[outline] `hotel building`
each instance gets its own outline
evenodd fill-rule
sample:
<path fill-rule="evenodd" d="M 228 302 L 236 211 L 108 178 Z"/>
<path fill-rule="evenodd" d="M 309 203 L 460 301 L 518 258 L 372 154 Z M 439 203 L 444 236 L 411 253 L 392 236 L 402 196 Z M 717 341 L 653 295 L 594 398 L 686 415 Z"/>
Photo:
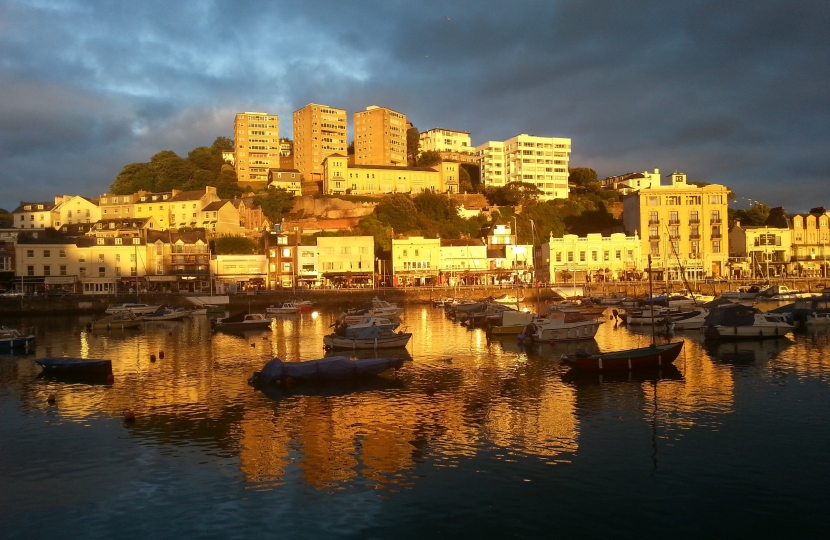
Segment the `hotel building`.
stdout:
<path fill-rule="evenodd" d="M 407 149 L 406 140 L 407 122 L 406 115 L 387 108 L 371 105 L 364 111 L 354 113 L 355 165 L 385 165 L 402 167 L 407 165 Z"/>
<path fill-rule="evenodd" d="M 346 155 L 347 151 L 347 120 L 346 111 L 325 105 L 311 103 L 293 113 L 293 129 L 294 133 L 293 150 L 293 168 L 299 170 L 307 181 L 317 181 L 322 179 L 322 162 L 330 155 L 335 153 Z M 273 168 L 284 168 L 278 165 Z"/>
<path fill-rule="evenodd" d="M 347 194 L 364 195 L 398 193 L 409 193 L 416 194 L 428 191 L 440 193 L 458 193 L 459 165 L 454 162 L 442 162 L 432 167 L 381 166 L 375 165 L 349 165 L 347 157 L 339 154 L 330 156 L 324 161 L 323 176 L 323 194 Z"/>
<path fill-rule="evenodd" d="M 269 168 L 280 168 L 280 154 L 279 121 L 278 116 L 269 114 L 265 112 L 245 112 L 236 114 L 234 125 L 234 161 L 238 182 L 248 183 L 267 182 Z"/>

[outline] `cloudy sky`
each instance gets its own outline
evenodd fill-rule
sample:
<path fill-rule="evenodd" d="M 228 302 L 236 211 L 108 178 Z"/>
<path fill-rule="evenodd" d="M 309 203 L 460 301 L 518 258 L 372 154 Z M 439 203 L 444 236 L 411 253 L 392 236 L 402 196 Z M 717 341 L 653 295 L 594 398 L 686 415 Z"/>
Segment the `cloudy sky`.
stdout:
<path fill-rule="evenodd" d="M 160 1 L 0 0 L 0 207 L 11 210 L 21 201 L 49 200 L 56 194 L 101 195 L 126 163 L 145 161 L 163 148 L 183 154 L 220 136 L 232 136 L 233 114 L 251 109 L 280 115 L 283 136 L 292 136 L 290 114 L 310 101 L 347 109 L 349 115 L 374 103 L 401 111 L 421 130 L 439 127 L 470 131 L 474 145 L 523 133 L 572 138 L 571 166 L 591 166 L 602 176 L 659 168 L 664 172 L 682 170 L 693 180 L 727 184 L 740 196 L 739 208 L 752 199 L 798 211 L 830 203 L 830 1 L 534 0 L 489 1 L 307 0 Z"/>

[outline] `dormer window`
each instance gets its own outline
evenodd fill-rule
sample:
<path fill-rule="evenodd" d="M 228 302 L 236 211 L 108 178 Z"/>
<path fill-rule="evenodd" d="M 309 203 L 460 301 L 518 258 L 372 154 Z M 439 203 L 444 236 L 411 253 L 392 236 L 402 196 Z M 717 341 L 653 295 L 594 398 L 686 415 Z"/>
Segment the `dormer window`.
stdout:
<path fill-rule="evenodd" d="M 103 245 L 105 242 L 104 243 L 104 238 L 98 238 L 97 240 L 97 244 L 99 245 Z"/>
<path fill-rule="evenodd" d="M 140 243 L 140 238 L 136 237 L 137 238 L 133 238 L 133 244 L 135 245 L 139 245 Z"/>

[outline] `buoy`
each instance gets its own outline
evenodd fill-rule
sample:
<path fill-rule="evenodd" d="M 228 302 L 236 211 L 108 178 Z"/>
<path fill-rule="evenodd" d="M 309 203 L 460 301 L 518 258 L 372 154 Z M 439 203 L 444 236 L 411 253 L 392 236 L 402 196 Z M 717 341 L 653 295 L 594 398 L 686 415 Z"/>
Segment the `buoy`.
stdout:
<path fill-rule="evenodd" d="M 108 384 L 113 384 L 114 382 L 114 375 L 112 374 L 108 374 L 106 379 Z"/>
<path fill-rule="evenodd" d="M 173 333 L 171 330 L 168 335 L 171 336 L 173 335 Z"/>
<path fill-rule="evenodd" d="M 54 404 L 56 401 L 56 397 L 54 393 L 50 393 L 47 398 L 47 402 L 50 404 Z"/>
<path fill-rule="evenodd" d="M 135 419 L 135 413 L 131 410 L 127 409 L 123 411 L 123 416 L 126 422 L 127 421 L 134 421 Z"/>
<path fill-rule="evenodd" d="M 435 388 L 432 384 L 428 384 L 426 387 L 426 392 L 428 395 L 432 395 L 434 394 L 436 389 Z"/>
<path fill-rule="evenodd" d="M 151 362 L 155 362 L 156 360 L 156 355 L 154 354 L 150 354 L 150 360 Z"/>
<path fill-rule="evenodd" d="M 251 347 L 255 347 L 255 343 L 251 343 L 250 345 Z"/>
<path fill-rule="evenodd" d="M 159 351 L 158 356 L 159 359 L 164 359 L 165 355 L 164 351 Z"/>

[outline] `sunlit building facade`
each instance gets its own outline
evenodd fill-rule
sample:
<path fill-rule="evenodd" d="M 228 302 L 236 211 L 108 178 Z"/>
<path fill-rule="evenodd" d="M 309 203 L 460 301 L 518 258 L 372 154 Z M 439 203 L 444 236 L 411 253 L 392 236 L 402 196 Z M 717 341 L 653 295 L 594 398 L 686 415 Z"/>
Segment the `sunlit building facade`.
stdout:
<path fill-rule="evenodd" d="M 543 137 L 525 134 L 521 134 L 502 142 L 490 141 L 476 147 L 476 151 L 481 169 L 481 180 L 484 186 L 501 187 L 512 182 L 520 182 L 534 185 L 540 192 L 539 200 L 567 198 L 569 194 L 568 181 L 569 156 L 571 152 L 571 139 L 565 138 Z"/>
<path fill-rule="evenodd" d="M 364 111 L 354 113 L 355 165 L 386 165 L 403 167 L 407 165 L 407 147 L 406 142 L 407 120 L 405 114 L 387 108 L 371 105 Z"/>
<path fill-rule="evenodd" d="M 347 157 L 339 154 L 330 156 L 324 161 L 323 194 L 348 194 L 365 195 L 399 193 L 409 193 L 416 194 L 428 191 L 439 193 L 458 193 L 459 174 L 457 162 L 442 162 L 432 167 L 381 166 L 377 165 L 349 165 Z"/>
<path fill-rule="evenodd" d="M 267 182 L 269 168 L 279 168 L 281 148 L 279 134 L 279 120 L 277 115 L 271 115 L 265 112 L 245 112 L 236 114 L 234 124 L 234 162 L 238 182 L 249 183 Z"/>
<path fill-rule="evenodd" d="M 327 105 L 311 103 L 293 113 L 293 129 L 294 133 L 293 150 L 293 168 L 299 170 L 308 181 L 319 181 L 322 177 L 322 164 L 326 157 L 334 153 L 346 155 L 347 151 L 347 115 L 345 110 L 331 107 Z"/>
<path fill-rule="evenodd" d="M 413 236 L 405 238 L 392 239 L 392 250 L 391 261 L 393 281 L 393 286 L 420 285 L 437 284 L 440 268 L 440 239 L 431 239 L 420 236 Z"/>
<path fill-rule="evenodd" d="M 570 234 L 557 238 L 551 236 L 547 242 L 536 248 L 535 263 L 537 281 L 544 283 L 571 284 L 581 285 L 587 282 L 598 282 L 641 278 L 641 266 L 640 268 L 642 244 L 638 235 L 627 236 L 622 233 L 616 233 L 606 236 L 596 233 L 581 237 Z"/>

